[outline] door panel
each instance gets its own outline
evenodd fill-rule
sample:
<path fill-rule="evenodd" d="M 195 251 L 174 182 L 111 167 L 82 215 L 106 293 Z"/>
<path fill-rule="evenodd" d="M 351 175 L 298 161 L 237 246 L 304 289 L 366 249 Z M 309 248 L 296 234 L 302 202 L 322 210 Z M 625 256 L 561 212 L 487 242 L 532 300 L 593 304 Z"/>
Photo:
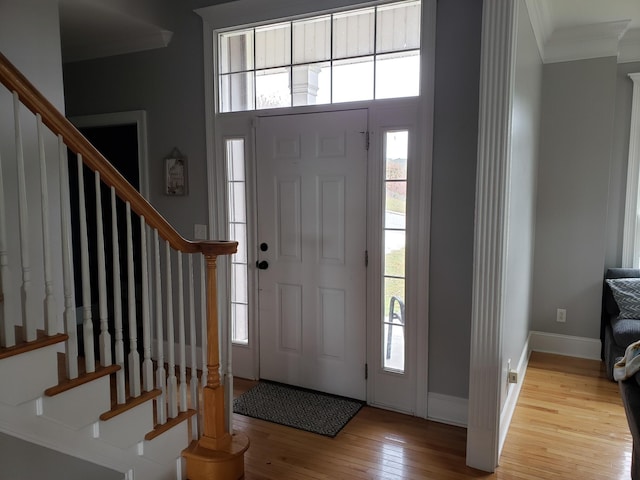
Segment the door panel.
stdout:
<path fill-rule="evenodd" d="M 258 172 L 258 243 L 267 242 L 268 250 L 259 254 L 259 261 L 268 261 L 268 268 L 259 270 L 260 377 L 360 399 L 366 398 L 365 368 L 366 354 L 366 272 L 365 261 L 366 239 L 366 191 L 367 155 L 364 138 L 367 127 L 367 110 L 348 111 L 260 118 L 256 137 Z"/>

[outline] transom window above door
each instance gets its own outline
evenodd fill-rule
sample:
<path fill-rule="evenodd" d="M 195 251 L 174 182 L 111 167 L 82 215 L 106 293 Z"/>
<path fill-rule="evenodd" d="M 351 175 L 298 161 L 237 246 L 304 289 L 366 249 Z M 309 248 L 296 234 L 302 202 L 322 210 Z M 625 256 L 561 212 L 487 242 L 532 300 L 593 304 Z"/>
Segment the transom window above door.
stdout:
<path fill-rule="evenodd" d="M 235 30 L 218 34 L 218 70 L 219 112 L 230 112 L 390 98 L 419 96 L 420 73 L 420 0 L 405 1 Z"/>

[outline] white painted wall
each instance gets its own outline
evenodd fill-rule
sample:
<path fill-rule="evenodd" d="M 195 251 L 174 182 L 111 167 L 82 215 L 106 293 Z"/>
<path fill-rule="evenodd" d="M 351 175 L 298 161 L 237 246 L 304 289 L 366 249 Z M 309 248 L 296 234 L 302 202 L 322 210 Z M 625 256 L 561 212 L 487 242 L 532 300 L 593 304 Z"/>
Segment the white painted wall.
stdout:
<path fill-rule="evenodd" d="M 543 67 L 542 115 L 536 222 L 535 257 L 532 322 L 532 330 L 597 339 L 599 335 L 602 286 L 607 240 L 609 186 L 616 92 L 616 57 L 604 57 L 595 59 L 549 64 Z M 565 308 L 567 312 L 567 323 L 556 323 L 556 308 Z"/>
<path fill-rule="evenodd" d="M 64 112 L 63 85 L 58 12 L 58 1 L 44 0 L 0 0 L 0 51 L 59 109 Z M 3 85 L 0 89 L 0 153 L 5 181 L 6 205 L 17 206 L 17 175 L 15 165 L 15 151 L 12 98 Z M 51 226 L 52 233 L 53 271 L 60 275 L 55 291 L 59 311 L 62 312 L 61 274 L 59 228 L 59 208 L 57 140 L 49 136 L 45 142 L 49 183 L 49 207 L 53 218 Z M 29 229 L 32 241 L 30 249 L 34 304 L 39 310 L 39 318 L 42 319 L 42 301 L 44 297 L 41 225 L 40 204 L 40 187 L 29 190 L 28 194 L 29 212 Z M 25 142 L 25 160 L 27 181 L 39 185 L 39 175 L 34 116 L 24 114 L 22 125 Z M 9 208 L 7 212 L 7 221 L 10 270 L 18 289 L 14 289 L 14 294 L 18 295 L 21 276 L 17 209 Z M 16 313 L 16 323 L 19 323 L 19 309 Z M 16 308 L 20 308 L 20 301 L 15 301 Z"/>

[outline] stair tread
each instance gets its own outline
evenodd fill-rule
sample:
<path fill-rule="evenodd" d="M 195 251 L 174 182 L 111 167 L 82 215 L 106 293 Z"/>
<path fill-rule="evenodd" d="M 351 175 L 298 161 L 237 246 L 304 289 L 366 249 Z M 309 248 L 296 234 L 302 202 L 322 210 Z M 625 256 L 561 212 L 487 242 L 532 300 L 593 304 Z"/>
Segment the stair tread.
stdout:
<path fill-rule="evenodd" d="M 105 421 L 115 417 L 158 396 L 162 393 L 160 389 L 155 389 L 144 392 L 138 397 L 128 397 L 124 404 L 116 404 L 108 411 L 100 415 L 100 420 Z"/>
<path fill-rule="evenodd" d="M 84 372 L 80 373 L 78 377 L 74 379 L 70 379 L 66 377 L 66 368 L 64 367 L 65 363 L 65 356 L 62 352 L 58 354 L 59 370 L 59 383 L 45 390 L 45 395 L 51 397 L 70 390 L 81 385 L 83 385 L 97 379 L 114 373 L 120 369 L 120 366 L 115 364 L 105 367 L 96 364 L 96 371 L 88 373 Z M 84 364 L 80 360 L 78 364 Z M 60 365 L 61 363 L 63 367 L 61 369 Z"/>
<path fill-rule="evenodd" d="M 59 334 L 48 336 L 42 331 L 38 330 L 36 340 L 28 342 L 22 341 L 11 347 L 0 347 L 0 360 L 39 349 L 48 346 L 63 342 L 68 339 L 68 335 L 64 334 Z M 17 334 L 16 338 L 21 338 Z"/>
<path fill-rule="evenodd" d="M 168 419 L 166 423 L 161 425 L 156 423 L 153 430 L 145 435 L 145 440 L 150 441 L 164 433 L 177 425 L 182 422 L 188 419 L 197 414 L 196 410 L 190 409 L 186 410 L 188 411 L 181 412 L 174 418 Z"/>

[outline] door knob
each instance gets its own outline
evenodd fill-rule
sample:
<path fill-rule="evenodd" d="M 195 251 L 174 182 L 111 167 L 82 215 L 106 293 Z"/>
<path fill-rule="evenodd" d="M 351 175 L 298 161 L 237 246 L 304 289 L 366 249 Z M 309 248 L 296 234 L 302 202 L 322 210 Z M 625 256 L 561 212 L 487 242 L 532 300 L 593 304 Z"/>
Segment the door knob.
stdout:
<path fill-rule="evenodd" d="M 268 269 L 269 264 L 268 263 L 267 261 L 263 260 L 264 261 L 256 262 L 256 264 L 258 269 L 264 270 Z"/>

